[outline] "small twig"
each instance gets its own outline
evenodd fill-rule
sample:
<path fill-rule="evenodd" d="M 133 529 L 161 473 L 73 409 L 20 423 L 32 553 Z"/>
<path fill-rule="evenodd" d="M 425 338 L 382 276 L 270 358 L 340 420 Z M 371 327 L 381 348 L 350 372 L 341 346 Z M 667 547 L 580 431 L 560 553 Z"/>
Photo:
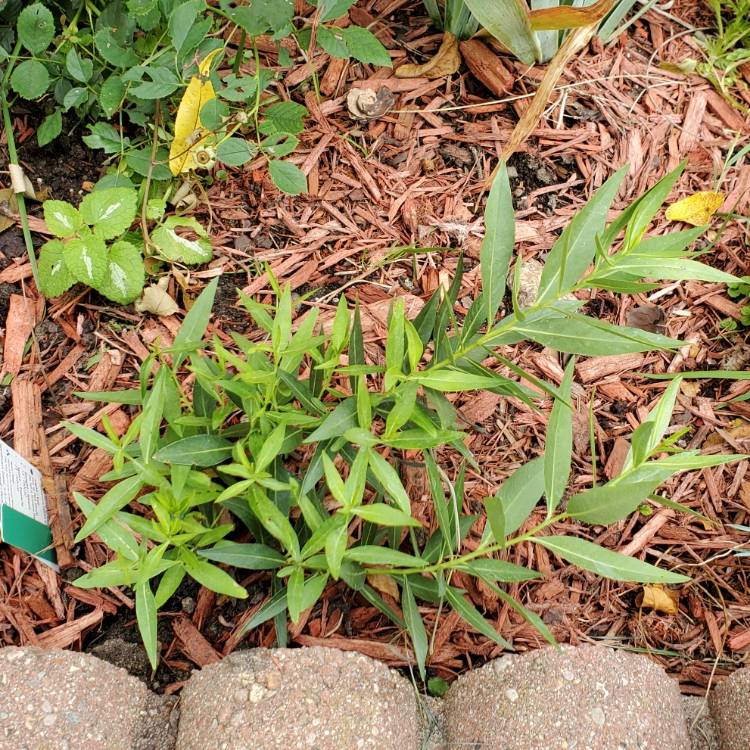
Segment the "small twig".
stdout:
<path fill-rule="evenodd" d="M 158 140 L 160 113 L 160 100 L 156 99 L 155 103 L 154 122 L 154 131 L 152 143 L 152 149 L 144 186 L 144 192 L 141 210 L 141 226 L 144 243 L 144 248 L 147 254 L 151 243 L 148 228 L 148 203 L 153 169 L 156 158 L 158 147 Z"/>

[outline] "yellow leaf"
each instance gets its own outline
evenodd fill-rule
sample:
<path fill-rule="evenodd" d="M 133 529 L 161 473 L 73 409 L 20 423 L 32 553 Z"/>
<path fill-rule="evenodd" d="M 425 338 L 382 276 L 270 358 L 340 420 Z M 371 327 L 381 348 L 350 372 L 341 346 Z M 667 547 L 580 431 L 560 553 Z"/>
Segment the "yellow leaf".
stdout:
<path fill-rule="evenodd" d="M 199 65 L 199 74 L 191 79 L 180 102 L 175 119 L 175 136 L 170 148 L 169 161 L 169 166 L 173 176 L 196 168 L 193 150 L 205 137 L 200 119 L 200 111 L 207 102 L 215 98 L 215 93 L 211 82 L 206 78 L 213 60 L 222 49 L 216 49 L 209 53 Z"/>
<path fill-rule="evenodd" d="M 718 211 L 724 201 L 724 195 L 710 191 L 702 191 L 693 194 L 670 205 L 666 211 L 666 218 L 670 221 L 681 221 L 696 226 L 701 226 L 707 224 L 712 216 Z"/>
<path fill-rule="evenodd" d="M 461 63 L 461 56 L 459 51 L 457 38 L 449 32 L 445 32 L 440 48 L 433 58 L 421 65 L 409 64 L 400 66 L 395 72 L 396 77 L 403 78 L 412 78 L 425 77 L 433 79 L 453 74 L 457 71 Z"/>
<path fill-rule="evenodd" d="M 642 600 L 640 606 L 671 615 L 677 614 L 679 602 L 679 593 L 675 591 L 668 589 L 658 583 L 654 585 L 644 585 L 643 589 Z"/>

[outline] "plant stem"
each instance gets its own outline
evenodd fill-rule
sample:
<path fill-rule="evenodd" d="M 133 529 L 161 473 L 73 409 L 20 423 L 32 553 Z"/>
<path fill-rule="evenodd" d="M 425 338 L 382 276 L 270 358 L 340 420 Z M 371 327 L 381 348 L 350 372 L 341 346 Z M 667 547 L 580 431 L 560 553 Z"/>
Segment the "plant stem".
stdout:
<path fill-rule="evenodd" d="M 18 159 L 8 101 L 7 90 L 9 79 L 20 51 L 21 41 L 17 40 L 9 60 L 0 88 L 0 96 L 2 100 L 3 124 L 5 130 L 8 147 L 9 165 L 18 165 Z M 25 197 L 23 193 L 15 193 L 24 241 L 36 286 L 39 287 L 37 263 L 30 231 L 25 202 Z"/>

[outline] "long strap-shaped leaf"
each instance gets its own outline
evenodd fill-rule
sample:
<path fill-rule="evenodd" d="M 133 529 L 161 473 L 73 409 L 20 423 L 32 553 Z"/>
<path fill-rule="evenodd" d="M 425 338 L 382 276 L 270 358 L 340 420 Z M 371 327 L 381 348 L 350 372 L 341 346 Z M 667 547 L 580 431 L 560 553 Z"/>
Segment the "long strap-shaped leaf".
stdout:
<path fill-rule="evenodd" d="M 529 66 L 541 60 L 541 51 L 529 20 L 529 11 L 524 0 L 464 0 L 465 4 L 483 27 L 517 58 Z"/>

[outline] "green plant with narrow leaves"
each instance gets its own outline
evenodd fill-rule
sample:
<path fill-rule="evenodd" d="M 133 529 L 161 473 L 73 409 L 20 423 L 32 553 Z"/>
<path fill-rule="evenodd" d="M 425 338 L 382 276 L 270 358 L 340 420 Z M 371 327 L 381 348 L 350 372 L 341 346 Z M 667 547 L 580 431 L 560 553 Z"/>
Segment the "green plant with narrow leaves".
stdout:
<path fill-rule="evenodd" d="M 450 290 L 436 292 L 412 321 L 398 298 L 391 307 L 384 361 L 368 361 L 358 308 L 352 312 L 342 296 L 333 320 L 322 326 L 315 307 L 295 322 L 292 290 L 275 285 L 276 303 L 270 307 L 246 296 L 240 299 L 262 335 L 252 340 L 235 333 L 231 349 L 218 339 L 202 343 L 217 285 L 212 281 L 190 310 L 172 348 L 154 353 L 144 365 L 138 390 L 80 395 L 84 398 L 137 405 L 141 410 L 123 439 L 70 425 L 74 434 L 113 454 L 115 470 L 102 479 L 117 482 L 97 505 L 77 496 L 87 520 L 77 540 L 94 532 L 116 553 L 113 561 L 76 581 L 83 586 L 131 585 L 137 590 L 136 611 L 153 664 L 156 658 L 155 613 L 187 575 L 221 593 L 236 595 L 237 586 L 220 567 L 273 573 L 268 598 L 247 624 L 248 629 L 273 618 L 280 642 L 285 642 L 287 616 L 294 622 L 317 601 L 329 581 L 342 580 L 408 634 L 423 678 L 432 640 L 420 613 L 420 602 L 452 607 L 471 627 L 509 650 L 513 646 L 486 620 L 457 583 L 456 573 L 475 577 L 553 641 L 542 619 L 508 594 L 507 585 L 539 578 L 540 573 L 507 560 L 518 544 L 531 543 L 576 566 L 619 581 L 682 583 L 687 577 L 620 554 L 564 532 L 566 519 L 602 526 L 628 517 L 649 501 L 676 508 L 683 507 L 654 491 L 676 473 L 722 464 L 736 458 L 677 448 L 685 430 L 672 431 L 670 422 L 681 379 L 675 378 L 633 434 L 621 476 L 567 496 L 572 462 L 575 357 L 571 357 L 559 387 L 534 378 L 504 356 L 502 348 L 526 340 L 572 355 L 594 356 L 679 348 L 681 342 L 645 331 L 613 325 L 584 313 L 576 293 L 599 288 L 633 294 L 656 288 L 656 280 L 700 279 L 734 284 L 735 277 L 700 263 L 689 249 L 700 229 L 649 237 L 645 232 L 682 170 L 681 166 L 634 202 L 607 226 L 606 217 L 627 169 L 617 171 L 570 222 L 548 254 L 536 300 L 525 308 L 517 301 L 523 262 L 516 257 L 509 305 L 504 302 L 514 243 L 514 219 L 507 173 L 502 169 L 488 198 L 481 255 L 482 291 L 460 324 L 453 310 L 464 272 L 460 262 Z M 484 389 L 534 406 L 536 395 L 519 381 L 522 377 L 554 398 L 543 455 L 514 470 L 477 515 L 465 514 L 465 467 L 479 470 L 449 395 Z M 429 529 L 413 516 L 411 499 L 400 478 L 401 454 L 420 451 L 430 488 L 434 523 Z M 399 613 L 367 581 L 372 575 L 389 576 L 402 593 Z M 451 477 L 438 460 L 440 450 L 453 450 L 463 458 L 457 474 Z M 143 519 L 123 510 L 134 496 L 151 511 Z M 191 373 L 189 394 L 177 373 L 186 367 Z M 240 528 L 229 536 L 227 518 L 234 517 Z"/>
<path fill-rule="evenodd" d="M 109 299 L 121 304 L 132 302 L 140 295 L 145 282 L 144 247 L 143 235 L 139 232 L 128 232 L 136 217 L 138 195 L 134 188 L 99 188 L 84 197 L 79 208 L 61 200 L 46 200 L 43 205 L 45 223 L 54 236 L 41 247 L 38 263 L 38 279 L 41 292 L 48 297 L 60 296 L 76 283 L 82 283 L 96 290 Z M 164 218 L 151 234 L 151 244 L 156 258 L 170 263 L 199 264 L 208 262 L 212 256 L 212 247 L 206 231 L 193 217 L 173 217 Z M 192 240 L 177 231 L 191 230 L 197 238 Z M 156 216 L 159 212 L 152 206 L 150 215 Z"/>

